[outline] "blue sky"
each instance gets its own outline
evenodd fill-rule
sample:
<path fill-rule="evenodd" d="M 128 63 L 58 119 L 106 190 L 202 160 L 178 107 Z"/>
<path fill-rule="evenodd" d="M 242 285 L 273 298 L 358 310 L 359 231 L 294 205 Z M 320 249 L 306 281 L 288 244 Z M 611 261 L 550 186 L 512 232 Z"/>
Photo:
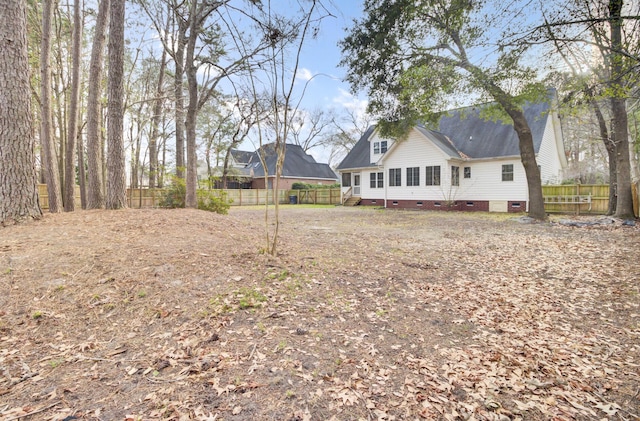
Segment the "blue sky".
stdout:
<path fill-rule="evenodd" d="M 345 28 L 351 26 L 354 18 L 362 16 L 362 2 L 358 0 L 344 0 L 335 5 L 336 9 L 330 10 L 336 17 L 329 17 L 323 20 L 320 32 L 317 38 L 309 41 L 302 52 L 301 65 L 301 72 L 310 76 L 316 75 L 308 87 L 303 103 L 306 108 L 317 106 L 324 108 L 344 106 L 351 107 L 362 106 L 363 99 L 353 98 L 349 93 L 349 84 L 342 81 L 346 72 L 345 68 L 338 67 L 341 57 L 341 52 L 338 43 L 346 34 Z"/>

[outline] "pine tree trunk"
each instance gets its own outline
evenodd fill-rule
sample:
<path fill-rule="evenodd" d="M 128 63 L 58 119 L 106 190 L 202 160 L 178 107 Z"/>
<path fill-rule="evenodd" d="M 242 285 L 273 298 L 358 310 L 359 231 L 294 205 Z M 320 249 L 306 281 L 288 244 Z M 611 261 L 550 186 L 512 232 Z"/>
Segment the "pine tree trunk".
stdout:
<path fill-rule="evenodd" d="M 612 139 L 615 146 L 617 178 L 616 176 L 617 187 L 616 191 L 617 195 L 615 216 L 619 218 L 634 218 L 630 162 L 628 130 L 628 119 L 626 107 L 626 90 L 622 84 L 625 77 L 625 70 L 623 64 L 624 58 L 620 51 L 624 51 L 622 39 L 622 30 L 623 20 L 621 16 L 624 0 L 610 0 L 609 4 L 611 39 L 611 64 L 610 87 L 613 95 L 610 100 L 612 116 Z"/>
<path fill-rule="evenodd" d="M 195 61 L 195 49 L 198 33 L 197 1 L 193 1 L 190 13 L 190 20 L 189 35 L 186 54 L 186 67 L 189 103 L 186 118 L 186 148 L 187 152 L 186 161 L 186 189 L 185 206 L 188 208 L 197 208 L 197 199 L 196 195 L 197 187 L 197 164 L 196 141 L 196 120 L 198 109 L 198 92 L 197 69 Z"/>
<path fill-rule="evenodd" d="M 125 157 L 123 131 L 124 97 L 124 48 L 125 44 L 124 35 L 125 7 L 125 0 L 112 0 L 110 14 L 108 52 L 109 67 L 108 84 L 108 95 L 107 148 L 108 152 L 107 159 L 107 186 L 106 209 L 118 209 L 127 207 L 126 196 Z"/>
<path fill-rule="evenodd" d="M 62 202 L 60 186 L 59 171 L 53 136 L 52 91 L 51 58 L 51 46 L 53 11 L 53 4 L 52 0 L 43 0 L 42 33 L 40 62 L 41 82 L 41 134 L 40 139 L 44 157 L 43 165 L 45 172 L 45 178 L 47 186 L 49 212 L 56 213 L 62 211 Z"/>
<path fill-rule="evenodd" d="M 0 225 L 7 225 L 26 219 L 37 219 L 43 216 L 39 205 L 37 187 L 37 174 L 35 166 L 35 144 L 31 108 L 31 96 L 27 47 L 26 4 L 23 0 L 0 0 L 0 74 L 0 146 Z"/>
<path fill-rule="evenodd" d="M 99 5 L 91 54 L 89 74 L 87 106 L 87 188 L 87 209 L 99 209 L 104 207 L 103 172 L 102 123 L 100 98 L 101 100 L 101 88 L 103 65 L 103 56 L 107 25 L 109 17 L 110 0 L 100 0 Z"/>
<path fill-rule="evenodd" d="M 83 23 L 81 11 L 81 0 L 75 0 L 74 7 L 74 20 L 73 35 L 72 58 L 72 77 L 69 109 L 68 122 L 64 185 L 64 210 L 68 212 L 75 210 L 75 181 L 76 177 L 75 170 L 76 158 L 75 160 L 78 125 L 80 86 L 80 61 Z"/>

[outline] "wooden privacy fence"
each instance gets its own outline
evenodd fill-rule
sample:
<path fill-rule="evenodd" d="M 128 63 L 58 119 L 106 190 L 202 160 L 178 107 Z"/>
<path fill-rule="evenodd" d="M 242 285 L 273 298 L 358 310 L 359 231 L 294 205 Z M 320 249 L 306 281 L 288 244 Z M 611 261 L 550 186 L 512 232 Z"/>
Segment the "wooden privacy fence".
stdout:
<path fill-rule="evenodd" d="M 291 199 L 295 196 L 294 202 L 298 204 L 324 204 L 335 205 L 341 203 L 340 187 L 333 189 L 320 189 L 298 190 L 289 190 L 289 201 L 291 204 Z"/>
<path fill-rule="evenodd" d="M 231 206 L 263 205 L 268 201 L 269 204 L 273 204 L 273 191 L 261 189 L 226 189 L 227 198 L 232 201 Z M 127 198 L 129 207 L 134 208 L 150 208 L 159 207 L 164 191 L 163 189 L 151 189 L 147 188 L 137 189 L 128 188 L 127 191 Z M 279 203 L 289 203 L 288 190 L 278 190 L 278 197 Z"/>
<path fill-rule="evenodd" d="M 545 211 L 552 213 L 604 214 L 608 211 L 609 199 L 609 185 L 546 185 L 541 187 L 545 198 Z M 279 203 L 319 204 L 340 204 L 340 188 L 333 189 L 285 190 L 278 190 L 278 197 Z M 266 202 L 273 204 L 273 195 L 272 190 L 256 189 L 226 189 L 227 197 L 232 200 L 232 206 L 262 205 Z M 149 208 L 158 207 L 164 190 L 144 188 L 140 189 L 129 189 L 127 191 L 128 206 L 132 208 Z M 41 209 L 48 210 L 48 197 L 46 185 L 39 183 L 38 188 Z M 634 210 L 638 217 L 638 192 L 640 188 L 640 184 L 636 184 L 633 189 L 634 197 Z M 76 186 L 75 194 L 76 202 L 76 208 L 80 208 L 80 189 Z M 583 200 L 588 197 L 589 201 Z"/>
<path fill-rule="evenodd" d="M 542 187 L 545 203 L 545 211 L 552 213 L 563 213 L 592 214 L 606 214 L 609 206 L 609 185 L 546 185 Z M 636 183 L 632 188 L 633 198 L 633 206 L 635 215 L 639 216 L 638 193 L 640 189 L 640 183 Z"/>
<path fill-rule="evenodd" d="M 46 184 L 37 184 L 40 206 L 42 210 L 49 210 L 49 201 L 47 188 Z M 75 208 L 80 210 L 81 206 L 81 195 L 79 186 L 75 186 L 74 193 L 75 201 L 74 199 Z M 60 193 L 60 194 L 62 198 L 62 193 Z"/>

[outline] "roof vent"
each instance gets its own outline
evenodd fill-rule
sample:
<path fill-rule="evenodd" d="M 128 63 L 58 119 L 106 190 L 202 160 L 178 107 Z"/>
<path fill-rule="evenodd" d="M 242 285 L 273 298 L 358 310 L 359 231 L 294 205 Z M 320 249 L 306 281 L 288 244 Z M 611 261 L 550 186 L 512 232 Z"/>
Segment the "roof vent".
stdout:
<path fill-rule="evenodd" d="M 469 138 L 469 141 L 472 141 L 473 139 L 473 138 L 471 135 Z"/>

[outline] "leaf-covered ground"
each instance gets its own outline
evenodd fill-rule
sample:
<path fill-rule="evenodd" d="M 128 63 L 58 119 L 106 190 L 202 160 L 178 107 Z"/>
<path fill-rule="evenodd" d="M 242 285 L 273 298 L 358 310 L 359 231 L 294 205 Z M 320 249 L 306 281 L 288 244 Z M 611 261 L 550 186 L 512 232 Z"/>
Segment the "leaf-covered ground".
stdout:
<path fill-rule="evenodd" d="M 41 221 L 0 229 L 0 420 L 32 419 L 43 420 L 414 420 L 635 420 L 640 413 L 640 271 L 637 261 L 640 229 L 614 224 L 577 228 L 555 224 L 523 224 L 503 215 L 390 211 L 356 208 L 309 209 L 287 206 L 282 211 L 280 258 L 271 258 L 259 253 L 265 244 L 262 210 L 234 208 L 228 217 L 192 210 L 140 210 L 79 212 L 47 216 Z"/>

